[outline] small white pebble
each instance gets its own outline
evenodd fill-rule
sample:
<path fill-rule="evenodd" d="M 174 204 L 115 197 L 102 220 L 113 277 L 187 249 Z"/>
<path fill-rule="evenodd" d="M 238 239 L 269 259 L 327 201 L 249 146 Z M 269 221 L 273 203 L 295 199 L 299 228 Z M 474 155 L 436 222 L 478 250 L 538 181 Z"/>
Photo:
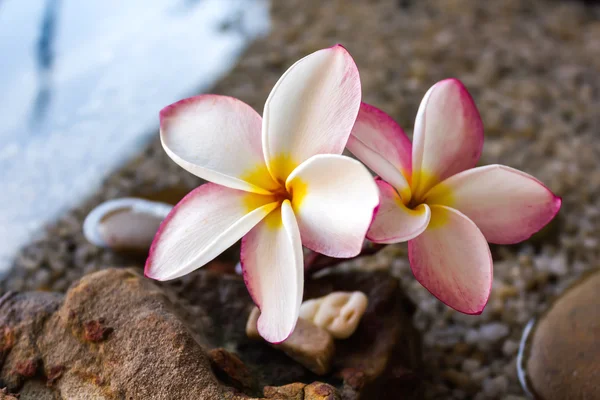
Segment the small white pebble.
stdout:
<path fill-rule="evenodd" d="M 499 323 L 491 323 L 484 325 L 480 328 L 479 332 L 481 340 L 487 342 L 491 343 L 496 342 L 501 339 L 507 336 L 510 332 L 509 326 Z"/>
<path fill-rule="evenodd" d="M 326 296 L 320 298 L 308 300 L 301 305 L 299 318 L 309 321 L 326 330 L 336 339 L 345 339 L 352 335 L 357 328 L 361 318 L 366 310 L 368 303 L 368 298 L 364 293 L 358 291 L 354 292 L 333 292 Z"/>

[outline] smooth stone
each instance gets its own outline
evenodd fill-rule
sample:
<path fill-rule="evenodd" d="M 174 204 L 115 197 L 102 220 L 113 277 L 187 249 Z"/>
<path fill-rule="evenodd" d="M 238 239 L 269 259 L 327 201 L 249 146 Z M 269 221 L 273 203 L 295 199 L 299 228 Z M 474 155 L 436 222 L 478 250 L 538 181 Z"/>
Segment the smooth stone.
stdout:
<path fill-rule="evenodd" d="M 328 373 L 331 369 L 332 361 L 335 351 L 335 347 L 333 338 L 326 330 L 315 325 L 309 321 L 298 319 L 296 326 L 293 332 L 286 340 L 279 344 L 269 344 L 274 348 L 282 351 L 294 360 L 301 364 L 314 373 L 318 375 L 323 375 Z M 257 323 L 260 316 L 260 310 L 255 307 L 250 314 L 246 326 L 246 333 L 249 338 L 256 340 L 262 339 L 257 328 Z"/>
<path fill-rule="evenodd" d="M 344 292 L 338 291 L 316 299 L 311 299 L 303 302 L 300 308 L 300 318 L 311 322 L 317 326 L 326 330 L 336 339 L 345 339 L 351 336 L 356 329 L 368 305 L 368 299 L 366 295 L 360 291 L 352 292 Z"/>
<path fill-rule="evenodd" d="M 131 251 L 148 252 L 154 237 L 164 219 L 173 207 L 169 204 L 157 202 L 136 198 L 121 198 L 102 203 L 89 214 L 84 222 L 84 232 L 86 239 L 97 246 L 109 248 L 118 251 Z"/>
<path fill-rule="evenodd" d="M 600 272 L 596 272 L 580 280 L 556 299 L 550 307 L 536 322 L 521 351 L 524 355 L 524 363 L 527 389 L 539 400 L 586 399 L 600 399 L 600 301 L 598 297 L 600 293 Z"/>

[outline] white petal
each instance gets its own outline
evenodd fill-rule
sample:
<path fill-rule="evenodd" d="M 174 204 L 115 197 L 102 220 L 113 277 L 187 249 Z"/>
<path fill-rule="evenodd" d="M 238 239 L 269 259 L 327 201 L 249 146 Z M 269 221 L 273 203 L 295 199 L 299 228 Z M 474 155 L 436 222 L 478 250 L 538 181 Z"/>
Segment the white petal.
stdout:
<path fill-rule="evenodd" d="M 450 307 L 467 314 L 480 314 L 488 301 L 491 289 L 493 264 L 489 247 L 482 233 L 472 221 L 458 211 L 448 207 L 437 205 L 432 205 L 430 223 L 424 232 L 408 243 L 410 266 L 417 280 L 436 297 Z"/>
<path fill-rule="evenodd" d="M 368 228 L 372 220 L 375 209 L 379 203 L 377 186 L 367 169 L 359 162 L 346 156 L 336 155 L 317 155 L 306 161 L 293 171 L 286 183 L 286 187 L 292 195 L 292 203 L 301 233 L 303 245 L 327 256 L 343 258 L 356 256 L 360 251 Z"/>
<path fill-rule="evenodd" d="M 441 181 L 455 174 L 475 166 L 480 156 L 483 145 L 483 125 L 474 101 L 462 83 L 455 79 L 446 79 L 435 84 L 427 93 L 420 104 L 414 130 L 412 154 L 413 169 L 412 186 L 414 196 L 421 200 L 428 190 Z"/>
<path fill-rule="evenodd" d="M 152 243 L 145 269 L 146 276 L 159 280 L 175 279 L 203 266 L 236 242 L 278 205 L 273 196 L 249 193 L 214 184 L 208 183 L 195 189 L 177 204 L 163 222 Z"/>
<path fill-rule="evenodd" d="M 272 343 L 278 343 L 284 341 L 293 331 L 297 321 L 302 300 L 304 277 L 302 248 L 299 229 L 289 200 L 285 200 L 281 207 L 272 212 L 242 239 L 241 261 L 245 283 L 255 303 L 260 308 L 261 313 L 257 326 L 259 332 L 264 339 Z"/>
<path fill-rule="evenodd" d="M 431 204 L 441 204 L 457 209 L 473 221 L 484 234 L 488 242 L 500 244 L 510 244 L 522 241 L 541 229 L 555 217 L 561 207 L 561 199 L 553 194 L 550 190 L 534 177 L 518 170 L 502 165 L 490 165 L 464 171 L 447 179 L 434 187 L 427 195 L 426 201 Z"/>
<path fill-rule="evenodd" d="M 411 178 L 411 156 L 412 147 L 408 138 L 400 126 L 386 113 L 370 105 L 362 103 L 357 119 L 346 147 L 361 161 L 384 180 L 393 186 L 401 195 L 405 202 L 410 201 L 411 191 L 406 177 Z"/>
<path fill-rule="evenodd" d="M 357 116 L 360 104 L 361 92 L 360 81 L 357 67 L 349 54 L 341 45 L 318 51 L 298 61 L 282 76 L 273 89 L 266 102 L 263 117 L 263 147 L 269 170 L 276 180 L 283 183 L 294 168 L 312 156 L 318 154 L 341 154 L 345 146 Z"/>
<path fill-rule="evenodd" d="M 414 209 L 410 209 L 405 205 L 400 197 L 392 186 L 382 180 L 378 180 L 377 183 L 380 193 L 380 205 L 377 211 L 373 222 L 368 232 L 367 237 L 370 241 L 377 243 L 395 243 L 404 242 L 414 238 L 422 233 L 430 222 L 431 212 L 428 204 L 421 204 Z"/>
<path fill-rule="evenodd" d="M 234 98 L 216 95 L 201 95 L 180 101 L 163 109 L 160 114 L 161 124 L 161 142 L 168 155 L 179 165 L 191 173 L 208 181 L 232 188 L 265 194 L 272 190 L 276 190 L 278 186 L 271 178 L 264 160 L 261 141 L 261 117 L 248 105 Z"/>

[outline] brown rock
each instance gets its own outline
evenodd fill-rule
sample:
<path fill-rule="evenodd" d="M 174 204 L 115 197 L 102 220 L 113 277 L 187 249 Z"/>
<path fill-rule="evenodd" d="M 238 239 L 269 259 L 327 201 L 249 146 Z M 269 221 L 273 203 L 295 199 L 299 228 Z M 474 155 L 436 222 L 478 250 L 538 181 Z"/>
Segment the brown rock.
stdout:
<path fill-rule="evenodd" d="M 42 364 L 48 368 L 43 373 L 49 387 L 42 389 L 60 399 L 106 398 L 149 399 L 171 399 L 175 398 L 220 399 L 222 391 L 221 384 L 213 375 L 208 358 L 196 338 L 191 335 L 170 304 L 166 295 L 147 280 L 130 270 L 109 269 L 86 277 L 72 287 L 63 300 L 59 295 L 44 293 L 16 294 L 0 303 L 0 325 L 14 332 L 14 344 L 7 353 L 1 365 L 0 386 L 6 385 L 12 393 L 20 390 L 21 398 L 35 398 L 32 392 L 39 393 L 41 388 L 28 382 Z M 93 339 L 93 346 L 78 338 Z M 107 336 L 107 325 L 114 330 Z"/>
<path fill-rule="evenodd" d="M 311 371 L 318 375 L 323 375 L 329 372 L 335 351 L 335 347 L 333 337 L 325 330 L 303 319 L 298 319 L 294 332 L 283 342 L 279 344 L 271 344 L 272 347 L 282 351 L 294 360 L 301 364 Z M 249 338 L 256 340 L 262 339 L 257 328 L 257 322 L 260 315 L 260 310 L 255 307 L 250 314 L 246 327 L 246 333 Z"/>
<path fill-rule="evenodd" d="M 17 400 L 17 397 L 12 396 L 7 390 L 6 388 L 2 388 L 1 390 L 0 388 L 0 400 Z"/>
<path fill-rule="evenodd" d="M 264 388 L 264 394 L 265 398 L 270 399 L 275 399 L 304 400 L 304 389 L 306 386 L 306 384 L 300 383 L 294 383 L 278 387 L 268 387 L 270 386 Z"/>
<path fill-rule="evenodd" d="M 308 280 L 305 298 L 318 297 L 331 290 L 362 290 L 369 298 L 369 307 L 353 337 L 337 342 L 338 351 L 330 373 L 319 377 L 278 350 L 246 338 L 245 323 L 253 306 L 241 277 L 205 271 L 184 282 L 164 285 L 180 291 L 177 306 L 172 303 L 173 292 L 159 289 L 155 284 L 131 270 L 109 269 L 83 277 L 65 295 L 39 292 L 7 294 L 0 299 L 0 386 L 24 399 L 47 400 L 85 398 L 112 399 L 170 399 L 177 398 L 242 400 L 247 399 L 387 399 L 401 395 L 407 399 L 418 398 L 417 377 L 420 365 L 418 339 L 410 324 L 411 304 L 402 295 L 395 280 L 385 273 L 353 273 Z"/>
<path fill-rule="evenodd" d="M 255 390 L 256 382 L 243 362 L 234 354 L 222 348 L 216 348 L 211 350 L 210 350 L 208 354 L 211 361 L 211 364 L 218 377 L 223 380 L 228 384 L 242 391 L 250 391 Z"/>
<path fill-rule="evenodd" d="M 319 382 L 310 384 L 296 383 L 280 386 L 259 387 L 257 376 L 234 354 L 222 348 L 215 348 L 207 354 L 203 347 L 218 341 L 211 318 L 198 319 L 173 305 L 168 294 L 132 270 L 108 269 L 85 277 L 73 286 L 65 296 L 49 293 L 9 293 L 0 299 L 0 325 L 2 329 L 2 357 L 0 364 L 0 387 L 8 387 L 0 399 L 15 399 L 7 393 L 18 393 L 20 400 L 95 399 L 226 399 L 231 400 L 254 399 L 289 399 L 310 400 L 339 399 L 339 392 L 332 386 Z M 187 326 L 181 317 L 194 320 L 195 324 Z M 214 275 L 219 279 L 230 280 L 222 275 Z"/>
<path fill-rule="evenodd" d="M 340 396 L 338 392 L 330 385 L 318 382 L 315 382 L 308 385 L 304 388 L 304 400 L 339 400 Z"/>
<path fill-rule="evenodd" d="M 339 392 L 332 386 L 321 382 L 314 382 L 310 384 L 295 383 L 278 387 L 265 387 L 264 394 L 266 399 L 281 400 L 279 399 L 296 400 L 339 400 L 340 398 Z"/>
<path fill-rule="evenodd" d="M 217 274 L 202 270 L 183 285 L 173 285 L 179 297 L 189 302 L 185 309 L 203 308 L 212 323 L 203 325 L 212 346 L 225 347 L 235 352 L 251 371 L 261 371 L 257 376 L 260 386 L 285 385 L 295 382 L 321 381 L 335 387 L 342 399 L 414 399 L 421 398 L 420 378 L 421 374 L 421 349 L 420 336 L 412 324 L 413 305 L 400 290 L 397 280 L 385 272 L 353 272 L 330 274 L 317 279 L 308 279 L 305 283 L 305 299 L 317 298 L 333 291 L 362 291 L 369 299 L 369 305 L 355 333 L 348 339 L 335 341 L 336 350 L 331 371 L 328 375 L 318 376 L 264 342 L 257 342 L 246 337 L 246 322 L 254 306 L 242 279 L 238 276 Z M 191 313 L 187 319 L 192 330 L 200 318 Z M 264 395 L 268 398 L 269 391 L 265 388 Z"/>
<path fill-rule="evenodd" d="M 600 308 L 598 298 L 600 291 L 600 273 L 596 272 L 576 284 L 557 299 L 544 315 L 540 317 L 530 337 L 526 366 L 529 388 L 542 400 L 566 399 L 593 399 L 600 398 L 600 337 Z"/>

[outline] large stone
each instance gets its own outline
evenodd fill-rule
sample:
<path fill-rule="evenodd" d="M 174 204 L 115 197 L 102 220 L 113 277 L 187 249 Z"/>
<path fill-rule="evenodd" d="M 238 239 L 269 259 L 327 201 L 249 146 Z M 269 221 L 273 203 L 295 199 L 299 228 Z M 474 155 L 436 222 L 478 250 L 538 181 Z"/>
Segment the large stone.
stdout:
<path fill-rule="evenodd" d="M 558 298 L 537 322 L 532 333 L 527 351 L 526 371 L 530 388 L 537 398 L 545 400 L 574 399 L 600 399 L 600 302 L 597 297 L 600 292 L 600 273 L 597 272 L 580 281 Z"/>
<path fill-rule="evenodd" d="M 413 304 L 402 292 L 396 279 L 385 272 L 359 272 L 333 273 L 317 279 L 308 279 L 305 283 L 305 299 L 319 298 L 334 291 L 361 291 L 368 296 L 368 306 L 355 333 L 349 339 L 335 341 L 336 349 L 331 372 L 324 376 L 318 376 L 262 341 L 258 343 L 246 337 L 246 324 L 249 315 L 254 306 L 242 280 L 239 276 L 217 274 L 209 271 L 202 271 L 183 284 L 173 284 L 180 298 L 188 302 L 185 309 L 191 311 L 188 318 L 192 327 L 202 319 L 193 315 L 193 310 L 204 310 L 211 321 L 207 335 L 212 346 L 226 348 L 237 353 L 242 361 L 252 370 L 258 371 L 259 386 L 286 385 L 295 382 L 322 381 L 336 387 L 343 399 L 396 399 L 400 397 L 406 399 L 420 398 L 421 350 L 420 336 L 412 324 Z"/>
<path fill-rule="evenodd" d="M 412 304 L 403 297 L 396 281 L 387 274 L 353 273 L 306 281 L 306 298 L 315 298 L 334 290 L 360 290 L 369 296 L 369 306 L 355 334 L 350 339 L 337 341 L 338 350 L 330 374 L 320 377 L 266 344 L 249 340 L 245 333 L 245 324 L 253 304 L 240 277 L 205 271 L 195 274 L 193 278 L 163 285 L 163 289 L 133 270 L 109 269 L 86 276 L 72 286 L 66 295 L 40 292 L 28 293 L 8 293 L 0 298 L 0 388 L 6 387 L 6 396 L 18 392 L 21 400 L 70 399 L 265 399 L 355 399 L 418 398 L 418 376 L 420 369 L 419 340 L 410 322 Z"/>
<path fill-rule="evenodd" d="M 133 271 L 109 269 L 85 277 L 71 288 L 63 300 L 60 295 L 45 293 L 6 294 L 0 305 L 0 325 L 4 331 L 0 384 L 12 392 L 21 392 L 21 398 L 38 398 L 39 387 L 25 383 L 29 381 L 43 381 L 60 399 L 83 399 L 87 398 L 108 399 L 204 399 L 221 398 L 223 389 L 213 374 L 207 355 L 198 343 L 206 340 L 198 335 L 192 336 L 177 315 L 165 293 Z"/>

